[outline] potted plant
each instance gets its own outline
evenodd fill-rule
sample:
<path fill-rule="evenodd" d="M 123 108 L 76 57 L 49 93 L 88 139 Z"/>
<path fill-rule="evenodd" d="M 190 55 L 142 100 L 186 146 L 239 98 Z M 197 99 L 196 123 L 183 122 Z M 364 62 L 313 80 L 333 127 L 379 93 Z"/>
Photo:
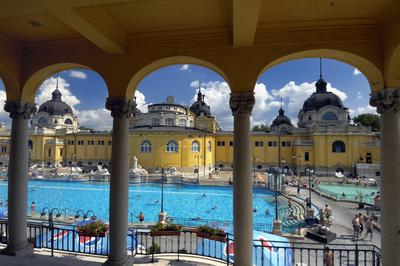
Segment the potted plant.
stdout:
<path fill-rule="evenodd" d="M 168 224 L 162 223 L 157 223 L 157 224 L 151 227 L 150 235 L 153 236 L 179 236 L 181 232 L 182 226 L 177 224 L 171 224 L 173 223 Z"/>
<path fill-rule="evenodd" d="M 76 229 L 77 231 L 80 236 L 99 237 L 104 237 L 107 235 L 109 228 L 108 224 L 107 224 L 103 221 L 97 220 L 81 226 L 78 226 Z"/>
<path fill-rule="evenodd" d="M 149 247 L 147 250 L 147 253 L 152 254 L 156 254 L 161 253 L 161 249 L 159 244 L 155 243 L 154 244 L 154 245 Z"/>
<path fill-rule="evenodd" d="M 357 195 L 355 197 L 356 200 L 358 200 L 359 209 L 360 209 L 364 208 L 365 204 L 364 204 L 363 200 L 365 196 L 365 194 L 361 191 L 356 191 Z"/>
<path fill-rule="evenodd" d="M 199 237 L 217 241 L 222 242 L 226 242 L 226 237 L 227 235 L 225 231 L 221 229 L 217 228 L 213 228 L 209 226 L 203 225 L 204 226 L 199 226 L 196 231 L 197 237 Z"/>

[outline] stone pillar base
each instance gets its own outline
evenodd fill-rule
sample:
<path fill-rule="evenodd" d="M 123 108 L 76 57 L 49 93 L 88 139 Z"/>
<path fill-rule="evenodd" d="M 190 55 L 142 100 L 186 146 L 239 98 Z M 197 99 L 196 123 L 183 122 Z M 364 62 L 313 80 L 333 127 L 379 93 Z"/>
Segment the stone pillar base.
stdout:
<path fill-rule="evenodd" d="M 273 223 L 273 228 L 272 233 L 276 235 L 280 235 L 281 237 L 282 233 L 281 226 L 282 226 L 282 222 L 278 219 L 279 220 L 274 220 Z"/>
<path fill-rule="evenodd" d="M 102 265 L 105 266 L 132 266 L 133 264 L 133 257 L 129 256 L 124 257 L 126 258 L 120 259 L 114 259 L 108 258 L 106 262 Z"/>
<path fill-rule="evenodd" d="M 0 252 L 1 255 L 5 255 L 19 257 L 32 257 L 33 255 L 33 246 L 32 244 L 28 244 L 22 247 L 16 248 L 8 246 L 2 250 Z"/>
<path fill-rule="evenodd" d="M 165 212 L 160 212 L 158 215 L 158 222 L 161 223 L 166 223 L 166 219 L 167 213 Z"/>
<path fill-rule="evenodd" d="M 310 219 L 314 218 L 314 209 L 310 208 L 306 208 L 305 217 L 305 219 Z"/>

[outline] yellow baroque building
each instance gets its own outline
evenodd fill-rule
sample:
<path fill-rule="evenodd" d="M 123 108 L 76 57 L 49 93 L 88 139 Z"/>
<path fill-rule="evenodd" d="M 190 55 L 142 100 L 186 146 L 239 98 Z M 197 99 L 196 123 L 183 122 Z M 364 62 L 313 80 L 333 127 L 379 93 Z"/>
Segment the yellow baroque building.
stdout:
<path fill-rule="evenodd" d="M 303 108 L 299 111 L 297 127 L 293 125 L 290 119 L 285 115 L 282 106 L 268 131 L 251 132 L 251 154 L 254 170 L 265 171 L 271 166 L 279 166 L 287 172 L 302 172 L 307 168 L 314 168 L 317 174 L 327 175 L 339 171 L 348 174 L 353 172 L 358 164 L 377 166 L 380 160 L 379 143 L 379 135 L 360 125 L 350 124 L 349 112 L 338 96 L 326 90 L 326 83 L 322 77 L 316 82 L 316 90 L 304 103 Z M 135 156 L 138 160 L 139 164 L 149 172 L 158 172 L 163 168 L 174 168 L 188 175 L 205 176 L 217 168 L 223 170 L 232 170 L 233 152 L 233 132 L 221 130 L 202 94 L 199 89 L 196 101 L 190 107 L 177 104 L 172 96 L 168 96 L 165 102 L 148 106 L 148 112 L 143 113 L 137 108 L 130 124 L 130 141 L 129 158 L 132 166 Z M 31 163 L 50 166 L 75 164 L 91 168 L 97 165 L 111 166 L 111 131 L 92 131 L 79 129 L 78 117 L 74 116 L 72 109 L 62 100 L 62 94 L 56 89 L 51 99 L 40 106 L 37 114 L 32 117 L 29 140 L 29 155 Z M 0 164 L 8 166 L 9 132 L 3 125 L 0 134 Z M 379 175 L 379 168 L 369 167 L 375 171 L 372 175 Z"/>

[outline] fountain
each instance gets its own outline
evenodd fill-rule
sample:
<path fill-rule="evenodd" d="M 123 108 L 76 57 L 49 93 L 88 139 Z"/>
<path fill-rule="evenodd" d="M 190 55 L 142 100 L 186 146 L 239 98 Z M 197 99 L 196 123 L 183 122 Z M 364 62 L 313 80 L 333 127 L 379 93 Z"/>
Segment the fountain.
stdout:
<path fill-rule="evenodd" d="M 129 169 L 129 177 L 132 178 L 137 178 L 146 177 L 148 174 L 148 172 L 138 164 L 138 160 L 136 156 L 134 156 L 134 162 L 133 167 Z"/>
<path fill-rule="evenodd" d="M 100 165 L 97 165 L 97 167 L 95 170 L 91 170 L 89 174 L 86 175 L 88 176 L 90 181 L 94 181 L 107 182 L 109 181 L 110 174 L 108 170 L 109 169 L 104 168 Z"/>

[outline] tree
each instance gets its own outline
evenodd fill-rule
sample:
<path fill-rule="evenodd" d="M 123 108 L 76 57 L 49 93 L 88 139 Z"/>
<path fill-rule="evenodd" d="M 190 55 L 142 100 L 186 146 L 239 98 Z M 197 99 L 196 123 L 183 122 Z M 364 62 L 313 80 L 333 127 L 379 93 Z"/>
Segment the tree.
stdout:
<path fill-rule="evenodd" d="M 256 126 L 255 124 L 252 128 L 252 131 L 269 131 L 269 127 L 267 125 L 263 124 L 257 124 Z"/>
<path fill-rule="evenodd" d="M 380 116 L 376 114 L 362 114 L 353 118 L 354 123 L 358 124 L 358 123 L 366 127 L 371 127 L 372 132 L 376 132 L 380 131 Z"/>

